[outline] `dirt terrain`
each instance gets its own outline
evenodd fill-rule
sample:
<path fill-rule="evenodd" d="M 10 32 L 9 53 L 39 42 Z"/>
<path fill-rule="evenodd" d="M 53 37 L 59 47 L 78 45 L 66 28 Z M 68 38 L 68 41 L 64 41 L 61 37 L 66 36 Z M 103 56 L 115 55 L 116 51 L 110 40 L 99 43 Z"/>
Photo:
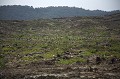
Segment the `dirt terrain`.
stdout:
<path fill-rule="evenodd" d="M 118 14 L 109 15 L 102 17 L 72 17 L 58 18 L 48 19 L 30 20 L 26 21 L 22 20 L 0 20 L 0 79 L 120 79 L 120 13 L 116 13 Z"/>
<path fill-rule="evenodd" d="M 67 65 L 63 66 L 47 65 L 42 65 L 32 66 L 34 65 L 30 66 L 26 67 L 27 66 L 23 67 L 11 68 L 7 68 L 0 73 L 1 75 L 0 74 L 1 79 L 119 79 L 120 77 L 120 62 L 116 64 L 97 65 L 69 65 L 69 66 Z"/>

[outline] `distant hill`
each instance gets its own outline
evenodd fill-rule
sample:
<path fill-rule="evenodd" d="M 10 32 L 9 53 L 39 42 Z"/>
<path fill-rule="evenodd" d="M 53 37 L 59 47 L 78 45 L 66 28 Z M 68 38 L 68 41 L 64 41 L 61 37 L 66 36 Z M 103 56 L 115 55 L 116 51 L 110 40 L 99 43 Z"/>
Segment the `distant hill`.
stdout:
<path fill-rule="evenodd" d="M 63 6 L 57 7 L 52 7 L 54 6 L 43 8 L 34 8 L 31 6 L 27 6 L 15 5 L 11 6 L 7 5 L 9 6 L 0 6 L 0 19 L 3 20 L 25 20 L 36 19 L 45 18 L 43 19 L 48 18 L 55 18 L 66 17 L 81 16 L 101 16 L 113 13 L 119 12 L 120 11 L 105 12 L 107 11 L 96 10 L 90 11 L 92 10 L 86 10 L 82 8 L 70 7 L 65 6 L 61 7 Z"/>

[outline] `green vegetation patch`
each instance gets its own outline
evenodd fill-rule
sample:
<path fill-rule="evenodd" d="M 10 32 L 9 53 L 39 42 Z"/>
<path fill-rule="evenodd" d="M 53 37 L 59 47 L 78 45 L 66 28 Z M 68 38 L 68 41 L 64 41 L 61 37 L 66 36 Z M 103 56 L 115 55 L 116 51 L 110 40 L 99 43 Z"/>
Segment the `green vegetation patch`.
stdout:
<path fill-rule="evenodd" d="M 63 54 L 64 52 L 62 49 L 56 48 L 55 49 L 46 53 L 42 54 L 42 56 L 46 59 L 50 59 L 56 56 L 58 55 L 56 54 Z"/>
<path fill-rule="evenodd" d="M 73 64 L 77 62 L 83 62 L 81 63 L 86 62 L 86 59 L 78 57 L 74 57 L 76 58 L 66 59 L 59 59 L 61 60 L 57 62 L 57 64 L 61 64 L 68 65 Z"/>
<path fill-rule="evenodd" d="M 4 68 L 5 66 L 5 61 L 4 57 L 0 56 L 0 68 Z"/>

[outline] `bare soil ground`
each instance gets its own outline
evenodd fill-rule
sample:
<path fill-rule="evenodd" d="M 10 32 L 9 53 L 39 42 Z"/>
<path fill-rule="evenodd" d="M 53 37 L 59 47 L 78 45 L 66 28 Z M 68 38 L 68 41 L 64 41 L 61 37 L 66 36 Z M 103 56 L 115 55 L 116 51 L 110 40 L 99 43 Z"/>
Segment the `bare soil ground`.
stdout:
<path fill-rule="evenodd" d="M 117 63 L 113 64 L 108 64 L 92 65 L 61 65 L 57 66 L 53 65 L 34 65 L 36 66 L 31 65 L 22 67 L 11 68 L 7 68 L 3 70 L 0 71 L 1 72 L 0 74 L 0 78 L 3 79 L 120 79 L 120 63 Z"/>

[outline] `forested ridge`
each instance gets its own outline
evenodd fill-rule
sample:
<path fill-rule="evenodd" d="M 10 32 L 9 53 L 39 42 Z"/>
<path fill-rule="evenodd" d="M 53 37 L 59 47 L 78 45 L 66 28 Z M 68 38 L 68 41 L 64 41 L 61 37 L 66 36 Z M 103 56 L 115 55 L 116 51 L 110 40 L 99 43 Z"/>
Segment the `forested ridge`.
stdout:
<path fill-rule="evenodd" d="M 7 5 L 5 6 L 0 6 L 0 19 L 3 20 L 24 20 L 37 19 L 44 18 L 42 19 L 54 18 L 67 17 L 82 16 L 101 16 L 113 13 L 120 12 L 118 11 L 114 11 L 108 12 L 99 10 L 95 10 L 91 11 L 92 10 L 86 10 L 82 8 L 73 7 L 63 6 L 53 7 L 55 6 L 45 7 L 34 8 L 31 6 L 25 6 L 17 5 L 13 5 L 9 6 L 11 5 Z"/>

